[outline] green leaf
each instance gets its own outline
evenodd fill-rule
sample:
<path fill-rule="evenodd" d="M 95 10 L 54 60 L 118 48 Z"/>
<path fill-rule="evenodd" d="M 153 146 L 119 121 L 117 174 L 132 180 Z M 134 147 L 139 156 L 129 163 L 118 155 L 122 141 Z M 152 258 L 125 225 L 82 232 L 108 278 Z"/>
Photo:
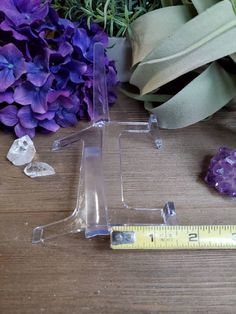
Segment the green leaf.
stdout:
<path fill-rule="evenodd" d="M 222 0 L 192 0 L 192 2 L 196 9 L 198 13 L 200 13 L 204 11 L 210 7 L 221 1 Z"/>
<path fill-rule="evenodd" d="M 182 5 L 181 6 L 171 7 L 164 8 L 155 10 L 144 15 L 135 20 L 130 26 L 132 34 L 130 39 L 131 39 L 133 58 L 133 65 L 134 65 L 143 60 L 154 48 L 158 47 L 161 41 L 166 38 L 176 30 L 182 26 L 194 16 L 190 8 Z"/>
<path fill-rule="evenodd" d="M 152 50 L 135 69 L 132 75 L 130 82 L 140 88 L 142 94 L 148 93 L 182 75 L 196 68 L 215 60 L 233 53 L 236 51 L 236 18 L 230 0 L 225 0 L 218 3 L 186 23 L 171 35 L 162 40 L 157 47 Z"/>
<path fill-rule="evenodd" d="M 232 4 L 235 14 L 236 14 L 236 0 L 230 0 Z"/>
<path fill-rule="evenodd" d="M 108 0 L 105 2 L 104 9 L 104 28 L 106 28 L 107 22 L 107 14 L 108 6 L 110 2 L 110 0 Z"/>
<path fill-rule="evenodd" d="M 236 75 L 229 74 L 218 64 L 214 61 L 208 68 L 189 84 L 167 102 L 155 108 L 155 104 L 146 103 L 146 109 L 157 115 L 160 127 L 170 129 L 185 127 L 202 120 L 213 114 L 228 103 L 232 99 L 236 96 Z"/>
<path fill-rule="evenodd" d="M 92 12 L 83 7 L 81 7 L 81 11 L 88 15 L 89 16 L 93 16 L 96 15 Z"/>
<path fill-rule="evenodd" d="M 171 97 L 172 99 L 172 95 L 160 94 L 149 94 L 143 95 L 143 96 L 137 93 L 130 91 L 128 86 L 126 84 L 122 84 L 119 88 L 120 91 L 127 96 L 131 98 L 139 101 L 150 102 L 157 102 L 162 103 L 168 101 Z"/>
<path fill-rule="evenodd" d="M 236 61 L 236 53 L 231 54 L 230 56 L 235 63 Z"/>

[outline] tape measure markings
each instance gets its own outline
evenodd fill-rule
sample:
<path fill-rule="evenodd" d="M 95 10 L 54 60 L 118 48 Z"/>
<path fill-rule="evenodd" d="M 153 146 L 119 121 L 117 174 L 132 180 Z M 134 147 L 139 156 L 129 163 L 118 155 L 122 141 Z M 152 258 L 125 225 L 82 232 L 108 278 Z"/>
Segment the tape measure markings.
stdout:
<path fill-rule="evenodd" d="M 113 226 L 111 234 L 111 247 L 114 249 L 236 249 L 236 225 L 213 225 L 191 226 L 161 226 L 139 225 L 127 226 Z"/>

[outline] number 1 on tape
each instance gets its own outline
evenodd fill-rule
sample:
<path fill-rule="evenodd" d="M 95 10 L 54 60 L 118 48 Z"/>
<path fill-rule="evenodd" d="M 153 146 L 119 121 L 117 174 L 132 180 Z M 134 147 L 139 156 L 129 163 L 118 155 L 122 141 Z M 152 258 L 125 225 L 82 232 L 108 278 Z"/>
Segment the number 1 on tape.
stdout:
<path fill-rule="evenodd" d="M 112 249 L 163 249 L 161 250 L 176 249 L 236 249 L 236 225 L 216 225 L 214 226 L 210 225 L 194 226 L 159 226 L 135 225 L 133 226 L 113 226 L 111 233 L 111 245 Z"/>

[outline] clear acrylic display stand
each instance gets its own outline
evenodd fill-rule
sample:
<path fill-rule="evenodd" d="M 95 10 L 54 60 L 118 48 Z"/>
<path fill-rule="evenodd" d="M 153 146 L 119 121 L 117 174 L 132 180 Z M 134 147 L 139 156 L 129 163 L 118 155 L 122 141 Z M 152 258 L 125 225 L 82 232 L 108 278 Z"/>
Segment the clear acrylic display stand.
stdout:
<path fill-rule="evenodd" d="M 151 115 L 148 122 L 116 122 L 110 120 L 107 95 L 107 89 L 104 63 L 101 61 L 104 57 L 104 47 L 97 42 L 94 47 L 94 65 L 93 118 L 90 126 L 73 135 L 54 141 L 53 146 L 53 151 L 58 150 L 68 145 L 82 140 L 83 147 L 76 207 L 72 214 L 67 218 L 43 226 L 39 226 L 34 229 L 32 243 L 39 243 L 57 236 L 70 233 L 85 232 L 85 237 L 88 238 L 100 235 L 109 235 L 113 225 L 143 224 L 154 225 L 158 224 L 167 225 L 173 225 L 177 224 L 175 208 L 173 202 L 168 202 L 161 208 L 145 208 L 136 204 L 132 205 L 126 198 L 124 187 L 122 165 L 122 143 L 124 135 L 133 134 L 140 136 L 144 135 L 150 137 L 150 146 L 154 149 L 161 149 L 162 145 L 162 141 L 159 135 L 158 123 L 155 116 Z M 109 160 L 113 158 L 113 169 L 109 171 Z"/>

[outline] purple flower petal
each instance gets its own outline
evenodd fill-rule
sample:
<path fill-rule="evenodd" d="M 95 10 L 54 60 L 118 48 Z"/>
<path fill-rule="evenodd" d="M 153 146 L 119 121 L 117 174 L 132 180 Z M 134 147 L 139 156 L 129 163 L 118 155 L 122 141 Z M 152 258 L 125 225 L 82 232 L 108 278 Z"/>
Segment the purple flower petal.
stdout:
<path fill-rule="evenodd" d="M 62 25 L 64 29 L 68 28 L 69 27 L 73 29 L 75 28 L 74 24 L 70 20 L 61 18 L 59 18 L 58 22 L 61 27 Z"/>
<path fill-rule="evenodd" d="M 47 110 L 47 103 L 46 94 L 44 93 L 40 93 L 40 90 L 34 89 L 28 90 L 25 86 L 21 86 L 21 87 L 16 88 L 14 96 L 15 100 L 16 101 L 21 104 L 23 105 L 27 105 L 31 104 L 31 107 L 34 112 L 39 113 L 45 113 Z"/>
<path fill-rule="evenodd" d="M 9 87 L 18 79 L 19 79 L 22 74 L 26 72 L 25 62 L 22 53 L 17 49 L 15 45 L 10 43 L 2 47 L 0 47 L 0 80 L 1 84 L 0 87 L 0 91 L 3 91 Z"/>
<path fill-rule="evenodd" d="M 0 11 L 4 13 L 16 26 L 25 25 L 29 25 L 36 21 L 44 19 L 48 13 L 48 4 L 47 0 L 44 4 L 39 0 L 1 0 L 0 5 Z"/>
<path fill-rule="evenodd" d="M 18 32 L 12 27 L 7 22 L 6 20 L 4 21 L 0 24 L 0 28 L 2 31 L 11 32 L 13 37 L 17 40 L 20 41 L 24 41 L 29 39 L 24 35 Z"/>
<path fill-rule="evenodd" d="M 39 126 L 40 126 L 47 130 L 54 132 L 55 132 L 61 127 L 53 120 L 43 120 L 45 121 L 41 121 L 39 122 Z"/>
<path fill-rule="evenodd" d="M 50 23 L 52 22 L 50 18 L 49 17 L 49 22 L 44 22 L 44 20 L 42 21 L 41 22 L 38 27 L 35 27 L 35 29 L 37 33 L 41 33 L 42 31 L 46 31 L 51 30 L 49 31 L 54 31 L 58 28 L 57 27 L 54 23 Z M 50 8 L 50 12 L 52 9 L 53 8 Z"/>
<path fill-rule="evenodd" d="M 59 108 L 60 104 L 58 101 L 56 101 L 52 102 L 54 103 L 48 103 L 49 112 L 50 111 L 56 112 Z"/>
<path fill-rule="evenodd" d="M 90 45 L 91 40 L 90 39 L 85 29 L 81 28 L 78 28 L 75 33 L 72 40 L 73 45 L 81 49 L 82 53 L 85 54 Z"/>
<path fill-rule="evenodd" d="M 62 89 L 62 90 L 66 88 L 67 88 L 68 83 L 70 78 L 69 75 L 70 74 L 68 70 L 66 69 L 61 69 L 59 73 L 56 76 L 55 74 L 56 82 L 56 88 L 58 89 Z"/>
<path fill-rule="evenodd" d="M 75 114 L 73 113 L 68 112 L 65 110 L 63 110 L 61 115 L 57 115 L 56 118 L 57 123 L 61 126 L 65 128 L 72 126 L 76 126 L 78 124 L 78 120 Z"/>
<path fill-rule="evenodd" d="M 29 82 L 25 82 L 25 83 L 17 87 L 16 88 L 14 94 L 14 100 L 18 103 L 22 105 L 30 105 L 31 103 L 31 101 L 34 95 L 33 94 L 36 88 Z"/>
<path fill-rule="evenodd" d="M 62 57 L 66 57 L 67 55 L 71 55 L 73 51 L 73 48 L 71 44 L 67 42 L 62 42 L 64 43 L 61 43 L 59 47 L 58 52 Z"/>
<path fill-rule="evenodd" d="M 86 73 L 87 69 L 87 67 L 86 63 L 73 60 L 65 65 L 68 70 L 69 68 L 70 74 L 69 72 L 70 78 L 70 80 L 76 84 L 83 83 L 84 81 L 82 77 L 83 74 Z"/>
<path fill-rule="evenodd" d="M 48 44 L 46 36 L 46 31 L 41 31 L 38 35 L 39 38 L 41 39 L 45 46 L 48 46 Z"/>
<path fill-rule="evenodd" d="M 74 95 L 67 94 L 63 94 L 59 91 L 54 91 L 54 97 L 51 97 L 51 100 L 55 100 L 53 102 L 49 104 L 49 109 L 51 110 L 55 110 L 55 119 L 58 124 L 63 127 L 67 127 L 77 125 L 78 121 L 76 114 L 77 114 L 80 108 L 80 105 L 78 97 Z"/>
<path fill-rule="evenodd" d="M 86 72 L 84 74 L 85 76 L 91 79 L 92 82 L 93 74 L 93 65 L 91 64 L 92 65 L 88 65 L 87 68 Z"/>
<path fill-rule="evenodd" d="M 67 90 L 62 90 L 54 91 L 56 90 L 51 90 L 50 92 L 49 90 L 48 97 L 48 102 L 51 103 L 52 103 L 60 96 L 68 97 L 70 94 L 71 93 Z"/>
<path fill-rule="evenodd" d="M 29 48 L 29 44 L 27 41 L 25 44 L 25 60 L 28 61 L 32 61 L 32 59 Z"/>
<path fill-rule="evenodd" d="M 109 63 L 107 74 L 107 78 L 106 76 L 107 81 L 107 85 L 110 86 L 114 87 L 117 83 L 117 75 L 116 77 L 117 73 L 115 67 L 115 66 L 112 62 L 110 65 Z"/>
<path fill-rule="evenodd" d="M 65 109 L 69 112 L 73 113 L 77 113 L 79 110 L 80 103 L 78 97 L 77 97 L 74 95 L 70 95 L 70 93 L 59 93 L 59 91 L 58 90 L 57 97 L 56 99 L 54 96 L 54 100 L 53 102 L 49 104 L 49 109 L 52 110 L 57 111 L 61 109 Z M 51 96 L 51 100 L 53 99 Z M 55 94 L 56 96 L 56 91 Z"/>
<path fill-rule="evenodd" d="M 49 72 L 45 72 L 39 68 L 34 65 L 33 63 L 29 63 L 27 67 L 28 69 L 27 77 L 28 81 L 29 81 L 36 86 L 41 87 L 47 80 L 50 74 Z"/>
<path fill-rule="evenodd" d="M 71 110 L 73 112 L 76 107 L 80 107 L 78 106 L 79 102 L 77 98 L 77 103 L 75 103 L 75 99 L 73 99 L 72 95 L 69 99 L 69 97 L 65 97 L 61 96 L 60 99 L 61 97 L 62 106 L 69 111 Z M 76 113 L 79 110 L 75 110 Z"/>
<path fill-rule="evenodd" d="M 106 33 L 105 33 L 103 29 L 100 29 L 100 31 L 96 32 L 92 39 L 93 42 L 99 42 L 103 44 L 103 45 L 105 49 L 108 45 L 108 37 Z"/>
<path fill-rule="evenodd" d="M 35 131 L 34 127 L 33 129 L 24 128 L 19 122 L 14 128 L 15 134 L 18 136 L 16 137 L 21 137 L 25 135 L 29 135 L 32 139 L 35 135 Z"/>
<path fill-rule="evenodd" d="M 7 59 L 2 55 L 0 55 L 0 68 L 1 70 L 7 68 L 5 67 L 9 65 L 8 59 Z"/>
<path fill-rule="evenodd" d="M 29 82 L 24 83 L 20 86 L 16 87 L 14 94 L 14 100 L 18 103 L 24 106 L 27 105 L 31 105 L 32 111 L 36 113 L 42 113 L 40 114 L 46 113 L 48 109 L 47 102 L 47 95 L 49 90 L 52 83 L 53 78 L 49 76 L 49 78 L 45 84 L 41 87 L 36 87 L 32 84 Z"/>
<path fill-rule="evenodd" d="M 1 83 L 0 88 L 0 92 L 2 92 L 9 87 L 15 82 L 15 78 L 12 70 L 10 70 L 6 68 L 0 71 L 0 81 Z"/>
<path fill-rule="evenodd" d="M 30 129 L 35 128 L 38 124 L 38 123 L 37 119 L 34 118 L 30 106 L 27 106 L 23 107 L 19 110 L 17 115 L 19 119 L 21 126 L 25 127 L 23 128 L 28 128 Z"/>
<path fill-rule="evenodd" d="M 50 67 L 50 70 L 52 74 L 55 74 L 59 73 L 60 69 L 61 71 L 61 65 L 54 65 Z"/>
<path fill-rule="evenodd" d="M 58 22 L 58 24 L 62 27 L 64 31 L 63 34 L 66 39 L 70 39 L 73 34 L 74 36 L 75 31 L 75 27 L 74 23 L 67 19 L 62 19 L 60 18 Z"/>
<path fill-rule="evenodd" d="M 51 7 L 49 7 L 49 12 L 48 17 L 51 22 L 52 22 L 52 24 L 57 26 L 59 21 L 59 17 L 57 11 L 55 10 Z"/>
<path fill-rule="evenodd" d="M 84 103 L 86 104 L 88 113 L 90 118 L 94 117 L 93 116 L 93 104 L 91 100 L 88 96 L 85 96 L 83 100 Z"/>
<path fill-rule="evenodd" d="M 49 120 L 53 119 L 55 116 L 55 111 L 50 111 L 51 110 L 47 111 L 47 112 L 43 114 L 39 114 L 35 113 L 33 115 L 34 118 L 41 121 L 46 119 Z M 50 106 L 49 104 L 49 108 L 50 110 Z"/>
<path fill-rule="evenodd" d="M 93 79 L 88 79 L 90 80 L 86 80 L 84 83 L 84 87 L 89 89 L 92 88 L 94 81 Z"/>
<path fill-rule="evenodd" d="M 0 120 L 4 125 L 9 126 L 13 126 L 18 122 L 17 113 L 17 107 L 13 105 L 10 105 L 0 110 Z"/>
<path fill-rule="evenodd" d="M 38 8 L 39 9 L 41 1 L 39 0 L 13 0 L 13 2 L 20 12 L 29 12 Z"/>
<path fill-rule="evenodd" d="M 48 67 L 49 65 L 49 55 L 47 52 L 46 54 L 41 56 L 39 55 L 34 58 L 33 62 L 31 62 L 27 63 L 27 77 L 28 81 L 29 81 L 36 86 L 40 87 L 45 84 L 45 83 L 50 75 Z"/>
<path fill-rule="evenodd" d="M 7 102 L 5 103 L 12 104 L 14 102 L 13 95 L 13 91 L 11 90 L 7 90 L 4 92 L 0 93 L 0 103 Z"/>

